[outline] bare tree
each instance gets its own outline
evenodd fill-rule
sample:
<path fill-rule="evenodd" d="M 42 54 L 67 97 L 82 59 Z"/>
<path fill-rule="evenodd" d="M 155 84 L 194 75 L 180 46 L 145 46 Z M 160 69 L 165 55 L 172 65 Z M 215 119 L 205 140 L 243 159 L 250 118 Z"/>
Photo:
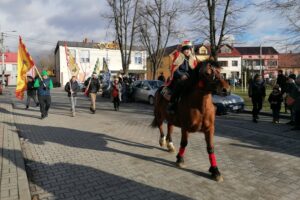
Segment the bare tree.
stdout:
<path fill-rule="evenodd" d="M 229 36 L 234 35 L 241 34 L 249 26 L 250 22 L 240 22 L 238 19 L 239 15 L 251 4 L 244 2 L 246 1 L 228 0 L 193 0 L 190 12 L 195 16 L 196 23 L 199 25 L 193 30 L 197 31 L 202 37 L 204 41 L 207 40 L 209 41 L 211 48 L 211 56 L 217 61 L 217 55 L 220 49 L 220 48 Z"/>
<path fill-rule="evenodd" d="M 137 12 L 139 7 L 139 0 L 106 0 L 111 10 L 111 14 L 105 17 L 109 19 L 113 23 L 115 31 L 117 43 L 118 43 L 121 54 L 123 72 L 127 75 L 130 62 L 132 48 L 133 46 L 134 37 L 136 33 Z"/>
<path fill-rule="evenodd" d="M 295 49 L 300 49 L 300 1 L 298 0 L 266 0 L 261 4 L 258 5 L 265 10 L 274 12 L 275 11 L 288 20 L 289 26 L 287 30 L 286 30 L 289 35 L 290 35 L 286 42 L 295 47 Z"/>
<path fill-rule="evenodd" d="M 178 10 L 179 1 L 172 1 L 172 3 L 167 0 L 145 0 L 143 6 L 139 13 L 138 28 L 140 38 L 143 45 L 146 49 L 148 53 L 151 64 L 152 78 L 155 79 L 157 70 L 161 65 L 165 50 L 170 38 L 175 32 L 175 21 Z"/>

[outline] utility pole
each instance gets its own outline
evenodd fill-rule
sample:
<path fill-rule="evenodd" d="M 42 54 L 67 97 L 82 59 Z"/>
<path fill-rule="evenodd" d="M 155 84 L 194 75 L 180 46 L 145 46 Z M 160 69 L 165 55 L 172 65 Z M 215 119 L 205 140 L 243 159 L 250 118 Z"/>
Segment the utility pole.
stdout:
<path fill-rule="evenodd" d="M 4 63 L 5 57 L 5 53 L 4 38 L 4 32 L 1 32 L 1 42 L 0 40 L 2 49 L 1 52 L 2 50 L 2 65 L 1 69 L 2 79 L 2 83 L 4 89 L 5 86 L 4 81 L 5 67 Z"/>
<path fill-rule="evenodd" d="M 263 78 L 262 71 L 262 44 L 260 44 L 260 74 Z"/>

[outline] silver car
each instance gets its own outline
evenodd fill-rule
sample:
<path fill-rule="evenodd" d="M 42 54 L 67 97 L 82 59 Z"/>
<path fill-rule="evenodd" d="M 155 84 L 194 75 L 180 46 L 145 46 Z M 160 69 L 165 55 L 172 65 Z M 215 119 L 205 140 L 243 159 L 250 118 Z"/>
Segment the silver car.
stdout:
<path fill-rule="evenodd" d="M 152 105 L 154 104 L 154 99 L 155 93 L 159 87 L 161 87 L 164 83 L 164 82 L 157 80 L 138 80 L 133 83 L 133 100 L 136 101 L 145 101 Z"/>

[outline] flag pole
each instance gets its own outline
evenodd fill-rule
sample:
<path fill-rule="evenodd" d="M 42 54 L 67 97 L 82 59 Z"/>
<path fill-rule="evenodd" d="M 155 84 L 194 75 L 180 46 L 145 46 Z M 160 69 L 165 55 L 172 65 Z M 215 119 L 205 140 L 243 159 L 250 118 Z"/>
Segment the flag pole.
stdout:
<path fill-rule="evenodd" d="M 69 84 L 71 95 L 70 94 L 71 101 L 72 113 L 74 113 L 74 108 L 73 110 L 74 106 L 74 101 L 72 88 L 70 76 L 70 71 L 69 64 L 68 55 L 66 41 L 65 44 L 65 51 L 67 64 L 68 68 L 69 80 Z"/>

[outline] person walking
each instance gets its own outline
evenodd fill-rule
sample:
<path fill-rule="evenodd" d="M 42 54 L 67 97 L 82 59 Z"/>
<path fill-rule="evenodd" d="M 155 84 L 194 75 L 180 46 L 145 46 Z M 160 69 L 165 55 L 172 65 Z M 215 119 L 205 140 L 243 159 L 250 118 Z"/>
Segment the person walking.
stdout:
<path fill-rule="evenodd" d="M 122 87 L 120 83 L 119 84 L 119 79 L 117 78 L 115 78 L 113 83 L 112 86 L 112 90 L 111 95 L 113 99 L 113 102 L 115 111 L 118 111 L 119 110 L 120 100 Z"/>
<path fill-rule="evenodd" d="M 38 105 L 39 107 L 39 103 L 37 99 L 36 88 L 34 88 L 34 81 L 33 77 L 29 76 L 27 78 L 27 96 L 26 107 L 26 111 L 29 107 L 30 105 L 30 101 L 32 98 L 35 103 L 37 107 Z"/>
<path fill-rule="evenodd" d="M 91 114 L 95 114 L 96 110 L 96 100 L 97 92 L 99 91 L 100 87 L 100 82 L 98 78 L 97 73 L 93 72 L 92 77 L 86 80 L 85 83 L 85 84 L 88 88 L 88 92 L 90 96 L 91 100 L 90 111 L 93 113 Z"/>
<path fill-rule="evenodd" d="M 41 119 L 43 119 L 48 116 L 48 112 L 51 104 L 51 97 L 50 90 L 53 89 L 53 84 L 52 80 L 48 77 L 48 74 L 46 70 L 43 70 L 41 76 L 42 74 L 42 78 L 37 78 L 34 83 L 34 88 L 37 88 L 38 93 L 38 97 L 40 105 Z"/>
<path fill-rule="evenodd" d="M 260 111 L 262 108 L 263 102 L 266 95 L 266 90 L 263 79 L 262 79 L 261 75 L 257 74 L 254 77 L 252 82 L 250 82 L 249 87 L 248 94 L 251 99 L 253 107 L 252 114 L 253 118 L 253 122 L 257 123 L 258 115 Z"/>
<path fill-rule="evenodd" d="M 273 123 L 279 123 L 279 116 L 281 108 L 281 104 L 283 101 L 282 92 L 281 94 L 280 88 L 278 84 L 276 84 L 273 88 L 273 90 L 271 94 L 269 96 L 268 101 L 269 101 L 272 112 L 273 119 Z"/>
<path fill-rule="evenodd" d="M 71 105 L 72 116 L 75 117 L 76 113 L 75 115 L 75 109 L 77 102 L 77 93 L 79 90 L 79 84 L 78 84 L 76 76 L 72 76 L 71 80 L 65 85 L 65 90 L 68 94 L 68 95 Z M 71 84 L 71 88 L 70 86 Z"/>

